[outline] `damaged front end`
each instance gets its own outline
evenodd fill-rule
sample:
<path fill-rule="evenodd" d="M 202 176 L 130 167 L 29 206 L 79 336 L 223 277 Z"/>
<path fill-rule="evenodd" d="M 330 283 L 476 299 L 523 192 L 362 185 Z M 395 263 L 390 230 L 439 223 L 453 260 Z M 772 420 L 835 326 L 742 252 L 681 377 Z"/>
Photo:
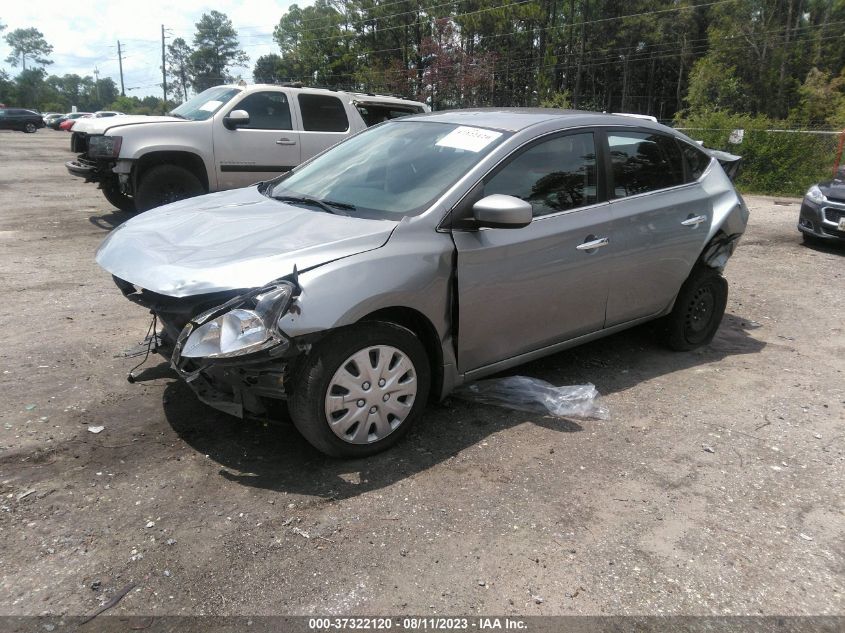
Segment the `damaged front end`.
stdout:
<path fill-rule="evenodd" d="M 294 273 L 292 280 L 282 279 L 260 288 L 175 298 L 147 291 L 116 277 L 115 282 L 128 299 L 149 309 L 162 327 L 154 338 L 156 352 L 169 359 L 172 367 L 193 389 L 201 401 L 223 412 L 239 417 L 266 417 L 272 411 L 274 403 L 287 398 L 286 386 L 290 363 L 302 350 L 289 338 L 282 333 L 278 325 L 279 319 L 290 310 L 300 290 Z"/>

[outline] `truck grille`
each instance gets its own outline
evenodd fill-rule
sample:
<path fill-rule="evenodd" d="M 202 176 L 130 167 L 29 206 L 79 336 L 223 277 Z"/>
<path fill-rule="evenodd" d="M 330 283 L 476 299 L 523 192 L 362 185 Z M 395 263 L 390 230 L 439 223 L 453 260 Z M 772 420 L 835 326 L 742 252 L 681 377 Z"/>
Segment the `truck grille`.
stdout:
<path fill-rule="evenodd" d="M 830 222 L 838 223 L 841 218 L 845 217 L 845 209 L 837 209 L 829 207 L 824 207 L 823 211 L 825 219 Z"/>

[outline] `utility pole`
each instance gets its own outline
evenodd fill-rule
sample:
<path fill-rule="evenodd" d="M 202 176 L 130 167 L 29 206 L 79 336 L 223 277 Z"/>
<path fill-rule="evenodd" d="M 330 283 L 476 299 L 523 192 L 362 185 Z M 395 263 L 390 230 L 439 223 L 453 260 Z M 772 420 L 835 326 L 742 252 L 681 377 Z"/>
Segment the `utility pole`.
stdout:
<path fill-rule="evenodd" d="M 161 62 L 162 76 L 163 98 L 163 107 L 165 114 L 167 110 L 167 89 L 166 74 L 165 51 L 165 28 L 163 24 L 161 26 Z"/>
<path fill-rule="evenodd" d="M 97 100 L 98 108 L 102 105 L 100 102 L 100 100 L 99 71 L 96 65 L 93 73 L 95 80 L 95 85 Z"/>
<path fill-rule="evenodd" d="M 122 63 L 122 55 L 121 44 L 119 40 L 117 42 L 120 77 L 121 91 L 121 96 L 125 96 L 124 81 Z"/>

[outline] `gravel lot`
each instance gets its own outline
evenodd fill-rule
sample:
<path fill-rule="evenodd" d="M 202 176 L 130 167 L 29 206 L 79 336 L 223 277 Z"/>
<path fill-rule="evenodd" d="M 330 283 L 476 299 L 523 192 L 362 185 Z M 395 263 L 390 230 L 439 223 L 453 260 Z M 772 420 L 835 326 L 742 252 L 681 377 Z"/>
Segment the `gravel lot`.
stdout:
<path fill-rule="evenodd" d="M 430 408 L 422 422 L 398 448 L 366 461 L 333 461 L 313 451 L 290 426 L 245 423 L 201 405 L 156 357 L 141 384 L 127 384 L 126 373 L 139 360 L 120 356 L 145 335 L 149 315 L 124 299 L 92 257 L 104 235 L 128 216 L 109 207 L 96 188 L 68 175 L 62 163 L 70 158 L 68 134 L 43 129 L 36 134 L 0 133 L 0 329 L 0 606 L 2 615 L 89 614 L 130 583 L 137 585 L 110 613 L 139 614 L 718 614 L 842 614 L 845 601 L 845 250 L 804 247 L 796 228 L 798 202 L 748 196 L 751 224 L 726 273 L 732 288 L 725 321 L 711 346 L 693 353 L 672 353 L 656 343 L 648 328 L 640 328 L 518 368 L 518 373 L 562 384 L 596 383 L 613 418 L 607 421 L 567 422 L 452 400 Z"/>

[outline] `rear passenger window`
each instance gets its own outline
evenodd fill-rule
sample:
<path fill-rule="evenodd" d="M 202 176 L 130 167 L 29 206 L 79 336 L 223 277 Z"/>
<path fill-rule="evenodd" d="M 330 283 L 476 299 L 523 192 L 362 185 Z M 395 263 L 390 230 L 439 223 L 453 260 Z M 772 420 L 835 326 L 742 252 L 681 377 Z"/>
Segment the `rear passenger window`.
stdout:
<path fill-rule="evenodd" d="M 594 137 L 591 132 L 558 137 L 535 145 L 517 156 L 485 184 L 484 195 L 501 194 L 517 197 L 531 203 L 534 217 L 582 207 L 597 202 L 597 183 L 596 160 Z"/>
<path fill-rule="evenodd" d="M 239 102 L 234 109 L 247 111 L 250 116 L 249 124 L 240 126 L 240 129 L 292 130 L 290 108 L 286 95 L 282 92 L 258 92 L 249 95 Z"/>
<path fill-rule="evenodd" d="M 608 133 L 608 143 L 612 164 L 613 188 L 615 197 L 625 197 L 684 184 L 683 164 L 680 150 L 673 139 L 664 135 L 635 132 Z"/>
<path fill-rule="evenodd" d="M 711 162 L 711 157 L 703 151 L 684 142 L 679 142 L 685 160 L 688 168 L 688 181 L 693 182 L 700 178 Z"/>
<path fill-rule="evenodd" d="M 378 124 L 385 121 L 410 115 L 415 113 L 422 112 L 422 108 L 404 109 L 394 109 L 388 106 L 370 105 L 358 105 L 357 109 L 368 127 Z"/>
<path fill-rule="evenodd" d="M 311 94 L 299 94 L 298 98 L 303 121 L 303 130 L 308 131 L 343 132 L 348 131 L 349 125 L 345 109 L 340 99 L 331 96 Z"/>

